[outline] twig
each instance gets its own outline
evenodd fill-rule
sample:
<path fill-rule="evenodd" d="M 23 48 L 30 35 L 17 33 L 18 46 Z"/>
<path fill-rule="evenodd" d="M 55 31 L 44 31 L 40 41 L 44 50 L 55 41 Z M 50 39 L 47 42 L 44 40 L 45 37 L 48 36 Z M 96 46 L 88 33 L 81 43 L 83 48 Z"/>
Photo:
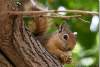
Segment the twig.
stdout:
<path fill-rule="evenodd" d="M 97 12 L 88 11 L 76 10 L 69 10 L 61 11 L 53 10 L 49 10 L 47 11 L 8 11 L 9 14 L 18 15 L 22 14 L 23 15 L 31 15 L 44 13 L 54 13 L 61 12 L 74 13 L 82 14 L 87 15 L 99 15 L 99 13 Z"/>
<path fill-rule="evenodd" d="M 74 18 L 81 17 L 83 15 L 78 15 L 66 16 L 52 16 L 42 15 L 49 18 L 61 18 L 65 19 Z"/>
<path fill-rule="evenodd" d="M 78 18 L 79 20 L 85 22 L 83 23 L 88 23 L 90 22 L 81 18 Z"/>
<path fill-rule="evenodd" d="M 83 15 L 78 15 L 66 16 L 51 16 L 47 15 L 43 15 L 38 17 L 43 17 L 54 18 L 58 18 L 67 19 L 80 17 Z M 26 17 L 30 17 L 31 18 L 36 16 L 23 16 Z"/>
<path fill-rule="evenodd" d="M 99 13 L 97 12 L 88 11 L 76 10 L 67 10 L 65 11 L 57 11 L 58 12 L 63 12 L 72 13 L 76 13 L 83 14 L 86 15 L 84 14 L 91 15 L 99 15 Z M 56 11 L 55 11 L 55 12 L 56 12 Z"/>

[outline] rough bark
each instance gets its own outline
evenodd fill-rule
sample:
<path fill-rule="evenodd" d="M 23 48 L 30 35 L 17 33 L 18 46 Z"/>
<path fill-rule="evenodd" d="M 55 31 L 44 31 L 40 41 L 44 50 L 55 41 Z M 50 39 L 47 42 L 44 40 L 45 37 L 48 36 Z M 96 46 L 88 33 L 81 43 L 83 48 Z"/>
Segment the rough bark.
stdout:
<path fill-rule="evenodd" d="M 29 31 L 25 29 L 23 20 L 22 16 L 11 16 L 7 13 L 6 12 L 6 11 L 11 10 L 18 10 L 18 8 L 16 9 L 15 3 L 12 2 L 15 0 L 0 0 L 0 67 L 62 67 L 62 65 L 57 58 L 53 56 L 49 53 L 48 52 L 41 44 L 38 40 L 34 39 L 34 35 L 33 37 L 32 35 Z"/>

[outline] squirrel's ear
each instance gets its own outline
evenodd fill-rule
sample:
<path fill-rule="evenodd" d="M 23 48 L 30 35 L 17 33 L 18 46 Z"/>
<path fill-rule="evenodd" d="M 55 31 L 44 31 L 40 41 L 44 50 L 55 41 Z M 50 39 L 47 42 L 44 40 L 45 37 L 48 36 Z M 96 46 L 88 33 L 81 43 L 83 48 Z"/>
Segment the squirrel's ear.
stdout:
<path fill-rule="evenodd" d="M 55 25 L 57 29 L 59 29 L 59 25 L 57 24 Z"/>
<path fill-rule="evenodd" d="M 62 32 L 63 26 L 62 24 L 58 25 L 60 24 L 56 24 L 56 28 L 58 29 L 58 32 Z"/>
<path fill-rule="evenodd" d="M 59 25 L 58 32 L 59 30 L 59 33 L 63 31 L 64 29 L 64 24 L 60 24 L 62 25 Z"/>
<path fill-rule="evenodd" d="M 66 23 L 62 23 L 59 27 L 58 29 L 59 33 L 61 32 L 65 32 L 63 31 L 67 32 L 71 32 L 69 25 Z"/>

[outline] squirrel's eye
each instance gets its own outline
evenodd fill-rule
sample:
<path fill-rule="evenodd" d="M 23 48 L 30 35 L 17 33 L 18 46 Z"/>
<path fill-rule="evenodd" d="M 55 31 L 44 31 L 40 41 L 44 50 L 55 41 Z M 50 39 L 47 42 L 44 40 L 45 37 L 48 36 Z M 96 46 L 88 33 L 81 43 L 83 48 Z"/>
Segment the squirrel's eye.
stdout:
<path fill-rule="evenodd" d="M 66 40 L 68 39 L 68 34 L 64 34 L 63 38 Z"/>

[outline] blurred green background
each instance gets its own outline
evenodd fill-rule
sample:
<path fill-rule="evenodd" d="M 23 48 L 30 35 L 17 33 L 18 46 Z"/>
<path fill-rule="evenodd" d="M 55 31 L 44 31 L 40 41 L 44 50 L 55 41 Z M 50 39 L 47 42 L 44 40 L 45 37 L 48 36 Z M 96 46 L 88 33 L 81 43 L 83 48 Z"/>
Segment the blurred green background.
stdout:
<path fill-rule="evenodd" d="M 95 32 L 91 32 L 90 30 L 90 26 L 92 18 L 92 16 L 90 15 L 83 15 L 85 16 L 80 17 L 86 21 L 83 21 L 76 18 L 72 18 L 67 20 L 59 19 L 61 18 L 56 18 L 51 20 L 51 18 L 49 22 L 53 24 L 59 24 L 63 22 L 67 22 L 70 25 L 71 29 L 73 32 L 77 32 L 78 33 L 77 36 L 77 43 L 74 50 L 73 51 L 73 63 L 71 64 L 66 64 L 63 66 L 68 67 L 100 67 L 98 66 L 99 64 L 99 60 L 98 47 L 99 49 L 98 45 L 99 45 L 98 43 L 99 39 L 98 30 Z M 83 10 L 94 11 L 98 12 L 99 8 L 99 1 L 97 0 L 38 0 L 39 2 L 45 6 L 48 6 L 49 9 L 57 9 L 62 6 L 63 7 L 67 9 Z M 53 28 L 49 27 L 51 28 L 47 31 L 50 33 L 55 31 L 55 27 L 51 27 Z M 74 15 L 72 14 L 65 14 L 68 15 Z"/>

